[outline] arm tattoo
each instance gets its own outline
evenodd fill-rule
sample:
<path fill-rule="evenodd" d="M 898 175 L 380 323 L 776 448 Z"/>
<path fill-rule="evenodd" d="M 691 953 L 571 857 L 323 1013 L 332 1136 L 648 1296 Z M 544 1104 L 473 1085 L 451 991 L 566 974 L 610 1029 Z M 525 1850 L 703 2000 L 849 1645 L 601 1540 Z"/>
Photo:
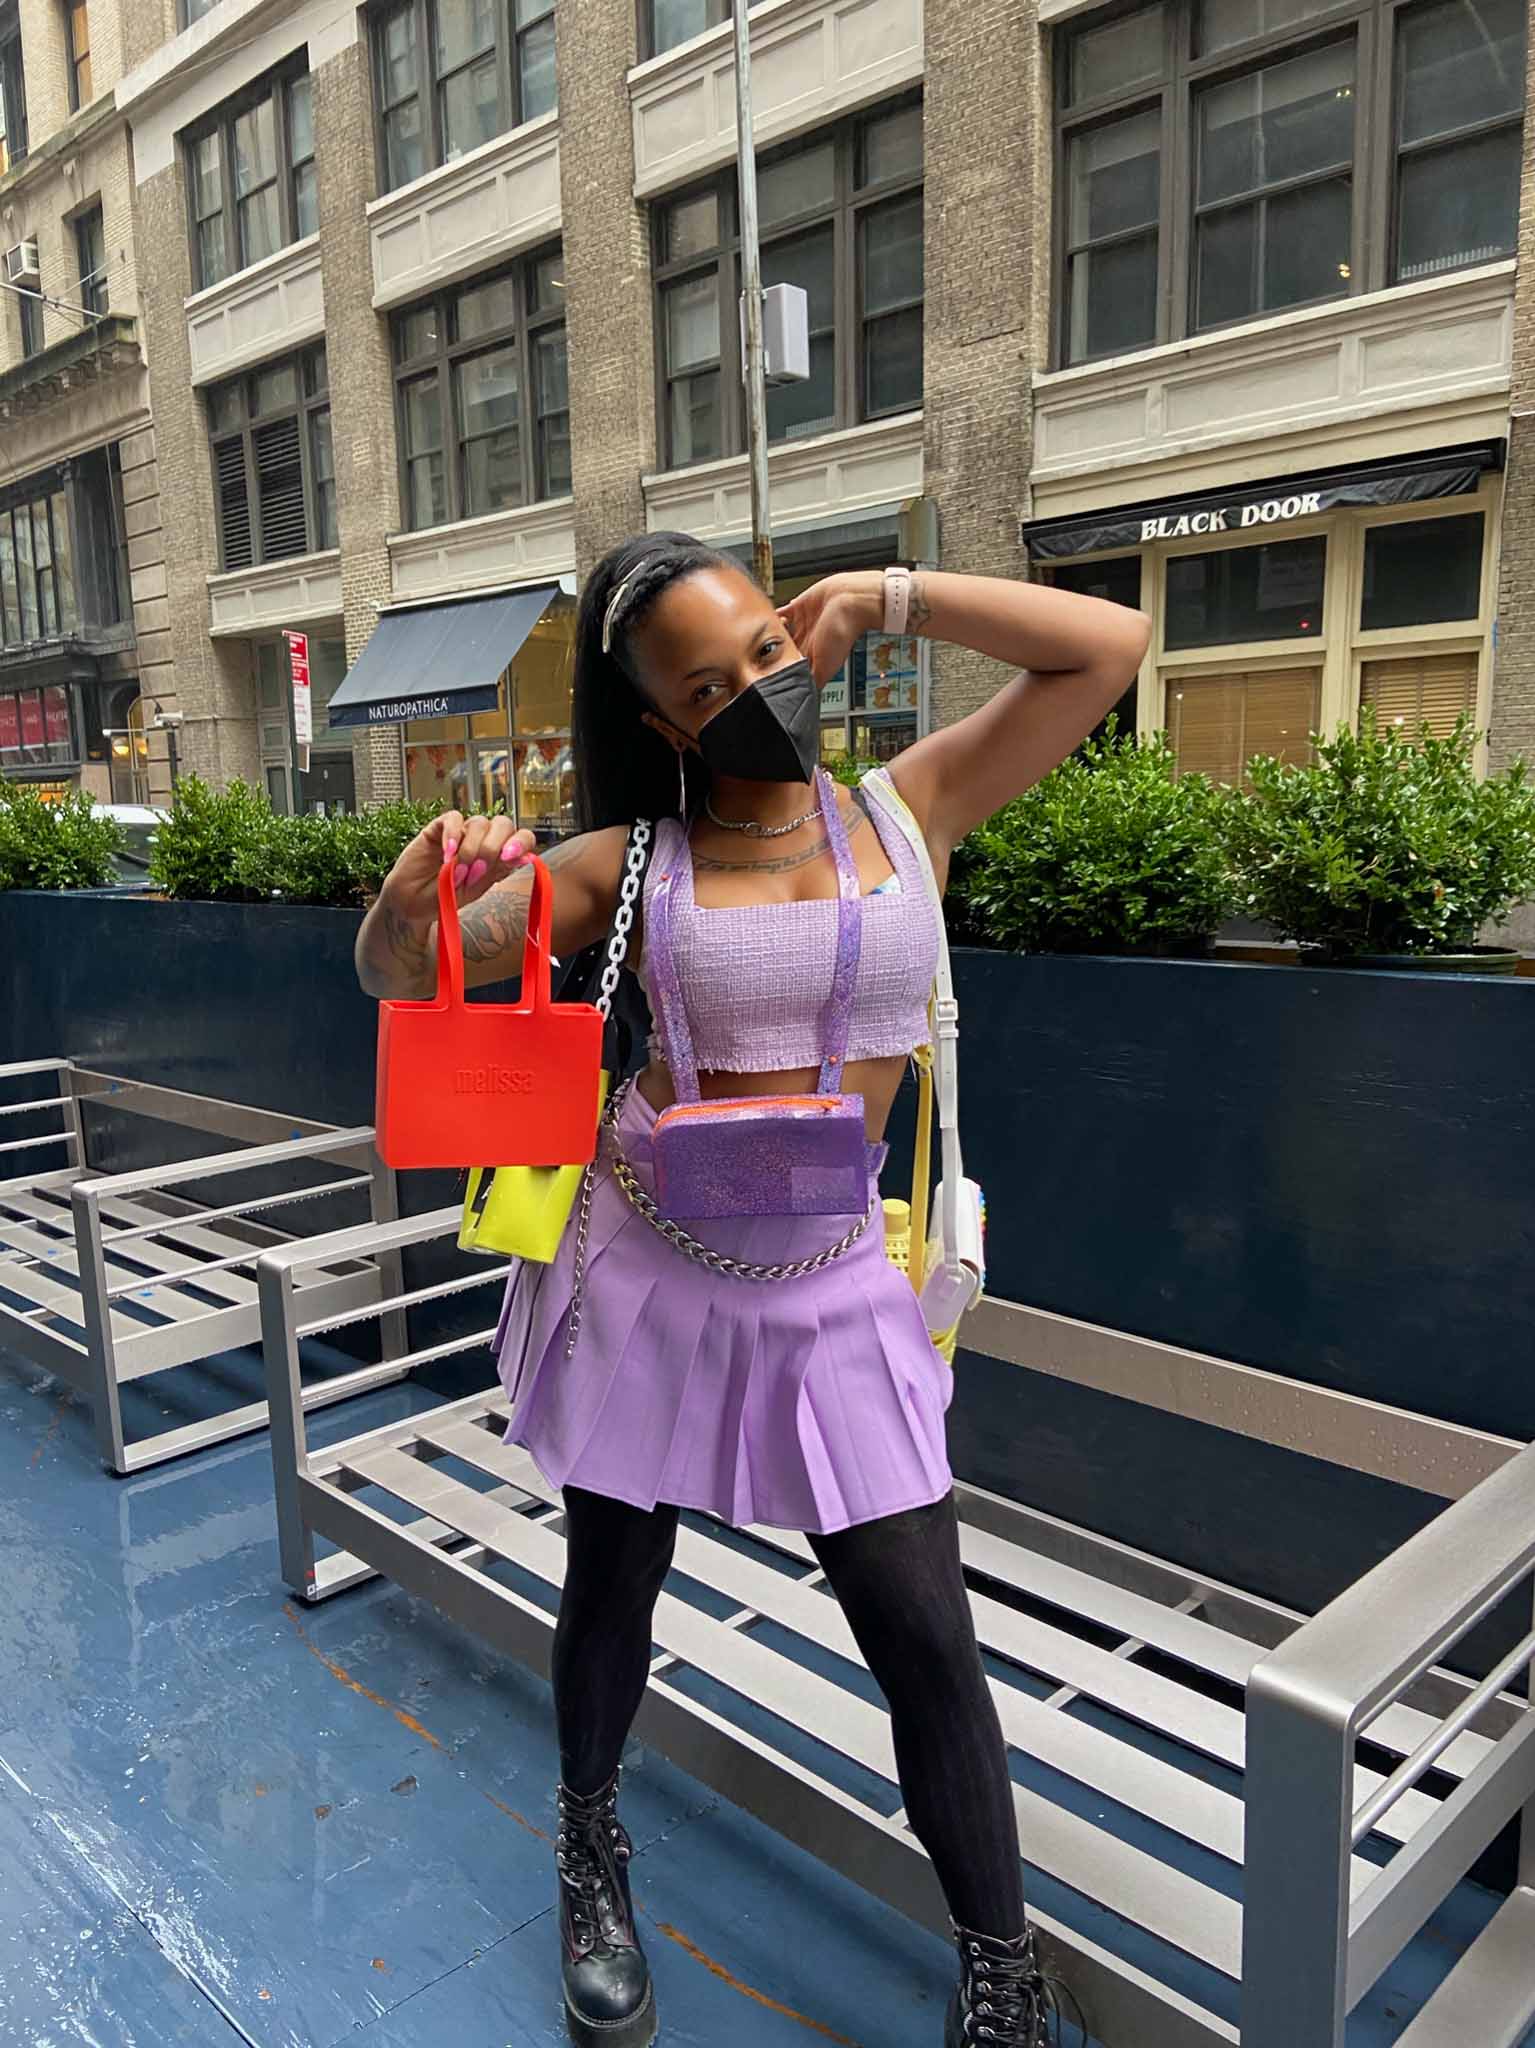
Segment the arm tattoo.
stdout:
<path fill-rule="evenodd" d="M 764 874 L 782 874 L 800 869 L 827 855 L 831 851 L 829 838 L 823 834 L 815 843 L 800 852 L 763 861 L 739 861 L 723 860 L 697 852 L 692 855 L 696 869 L 718 872 Z M 866 821 L 866 815 L 860 807 L 846 821 L 850 842 Z"/>
<path fill-rule="evenodd" d="M 908 631 L 914 635 L 921 635 L 930 623 L 932 615 L 931 607 L 926 595 L 925 578 L 919 575 L 912 577 L 907 621 Z"/>
<path fill-rule="evenodd" d="M 460 913 L 460 928 L 465 959 L 481 964 L 504 959 L 508 975 L 520 972 L 528 925 L 531 891 L 531 873 L 498 885 Z M 572 838 L 558 843 L 539 855 L 552 874 L 580 857 L 581 841 Z"/>
<path fill-rule="evenodd" d="M 386 899 L 380 899 L 379 908 L 381 930 L 389 956 L 416 979 L 425 975 L 429 958 L 425 934 L 395 911 Z"/>
<path fill-rule="evenodd" d="M 527 932 L 531 890 L 530 886 L 524 889 L 501 886 L 460 912 L 460 929 L 465 960 L 484 964 L 506 956 L 509 971 L 519 971 Z"/>

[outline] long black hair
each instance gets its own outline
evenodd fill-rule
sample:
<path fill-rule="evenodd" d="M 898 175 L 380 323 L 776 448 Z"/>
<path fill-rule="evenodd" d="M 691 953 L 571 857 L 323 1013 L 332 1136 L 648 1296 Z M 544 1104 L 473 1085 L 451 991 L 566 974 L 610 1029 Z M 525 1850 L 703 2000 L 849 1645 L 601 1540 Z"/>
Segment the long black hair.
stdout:
<path fill-rule="evenodd" d="M 679 813 L 678 753 L 663 736 L 641 721 L 648 704 L 639 686 L 629 654 L 630 637 L 665 590 L 683 578 L 707 569 L 729 568 L 750 578 L 742 563 L 682 532 L 655 532 L 636 537 L 607 553 L 586 581 L 578 614 L 573 685 L 572 729 L 578 831 L 590 831 Z M 695 791 L 706 772 L 695 755 L 683 759 Z"/>

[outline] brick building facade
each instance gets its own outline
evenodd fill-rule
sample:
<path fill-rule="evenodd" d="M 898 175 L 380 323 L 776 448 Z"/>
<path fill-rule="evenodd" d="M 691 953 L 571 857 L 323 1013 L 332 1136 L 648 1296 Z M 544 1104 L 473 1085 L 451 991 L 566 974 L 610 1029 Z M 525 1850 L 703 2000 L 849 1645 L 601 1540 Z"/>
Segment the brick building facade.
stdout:
<path fill-rule="evenodd" d="M 11 253 L 0 295 L 0 774 L 53 787 L 81 784 L 102 800 L 145 801 L 169 789 L 169 741 L 148 708 L 175 710 L 159 479 L 141 320 L 130 137 L 113 95 L 122 66 L 126 0 L 92 0 L 87 26 L 48 0 L 11 0 L 1 8 L 0 85 L 0 248 Z"/>
<path fill-rule="evenodd" d="M 1294 748 L 1370 700 L 1387 716 L 1474 714 L 1496 760 L 1535 750 L 1534 485 L 1535 300 L 1530 280 L 1535 160 L 1522 125 L 1528 44 L 1520 0 L 1345 0 L 1266 11 L 1234 0 L 770 0 L 753 20 L 766 275 L 807 286 L 815 338 L 811 385 L 773 394 L 773 490 L 782 591 L 827 568 L 908 557 L 1007 576 L 1042 575 L 1144 605 L 1156 630 L 1126 721 L 1169 730 L 1188 764 L 1239 775 L 1245 750 Z M 186 764 L 263 780 L 281 804 L 419 793 L 508 800 L 553 831 L 569 809 L 565 718 L 574 592 L 602 549 L 638 526 L 679 526 L 742 548 L 748 507 L 734 346 L 731 36 L 716 0 L 603 0 L 466 11 L 450 0 L 148 0 L 95 27 L 107 0 L 88 0 L 102 62 L 122 65 L 99 147 L 129 131 L 138 246 L 156 251 L 132 299 L 153 385 L 158 470 L 139 441 L 125 496 L 140 638 L 173 663 Z M 551 600 L 488 707 L 354 727 L 328 721 L 324 702 L 385 622 L 535 585 Z M 826 750 L 880 754 L 982 702 L 999 673 L 977 657 L 874 639 L 827 697 Z M 38 107 L 67 112 L 66 48 L 41 0 L 20 0 Z M 307 775 L 294 752 L 284 633 L 307 632 L 321 716 Z M 150 528 L 150 477 L 175 476 Z M 128 198 L 101 173 L 109 224 Z"/>

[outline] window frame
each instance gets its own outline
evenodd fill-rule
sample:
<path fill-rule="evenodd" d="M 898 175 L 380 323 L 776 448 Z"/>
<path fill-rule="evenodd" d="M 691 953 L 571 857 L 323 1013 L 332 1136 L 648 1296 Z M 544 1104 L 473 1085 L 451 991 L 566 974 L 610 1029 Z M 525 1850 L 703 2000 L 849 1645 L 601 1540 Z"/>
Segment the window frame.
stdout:
<path fill-rule="evenodd" d="M 740 242 L 736 172 L 733 166 L 667 194 L 651 206 L 652 268 L 656 416 L 663 469 L 687 468 L 705 461 L 735 459 L 746 451 L 744 388 L 739 357 Z M 758 173 L 831 143 L 835 151 L 833 200 L 776 220 L 761 231 L 760 242 L 765 261 L 775 244 L 801 238 L 829 224 L 833 232 L 834 419 L 830 425 L 805 434 L 772 438 L 775 447 L 883 419 L 900 418 L 922 406 L 869 409 L 866 388 L 865 328 L 900 308 L 867 317 L 864 310 L 862 225 L 865 216 L 899 200 L 923 195 L 926 181 L 925 140 L 922 168 L 860 186 L 858 155 L 863 133 L 883 119 L 923 104 L 920 92 L 903 94 L 847 116 L 759 156 Z M 672 445 L 671 388 L 667 310 L 669 289 L 712 271 L 716 281 L 720 339 L 720 447 L 718 455 L 679 463 Z M 664 249 L 671 209 L 712 193 L 716 201 L 719 236 L 711 251 L 668 261 Z M 927 300 L 924 245 L 924 283 L 921 305 Z"/>
<path fill-rule="evenodd" d="M 77 113 L 95 97 L 91 77 L 91 42 L 88 0 L 63 0 L 63 17 L 69 112 Z M 85 46 L 83 52 L 76 47 L 75 26 L 77 20 L 84 24 Z"/>
<path fill-rule="evenodd" d="M 313 153 L 296 164 L 292 152 L 290 97 L 295 81 L 309 78 L 307 51 L 301 51 L 230 97 L 202 119 L 181 132 L 180 141 L 191 266 L 194 293 L 210 290 L 305 238 L 298 225 L 297 171 L 316 162 Z M 273 104 L 275 178 L 254 189 L 262 192 L 275 182 L 278 200 L 278 243 L 267 255 L 245 258 L 241 245 L 240 196 L 235 192 L 235 128 L 237 121 L 270 99 Z M 216 212 L 198 215 L 197 150 L 207 140 L 215 139 L 220 181 L 220 206 Z M 203 222 L 220 219 L 226 268 L 218 278 L 204 278 L 199 230 Z M 242 195 L 247 202 L 255 193 Z"/>
<path fill-rule="evenodd" d="M 1397 139 L 1403 17 L 1438 0 L 1333 0 L 1294 22 L 1246 38 L 1205 56 L 1194 55 L 1199 0 L 1120 0 L 1055 30 L 1052 165 L 1055 195 L 1050 236 L 1055 287 L 1050 339 L 1051 368 L 1073 368 L 1282 316 L 1288 312 L 1388 289 L 1396 285 L 1401 163 L 1406 155 L 1447 146 L 1444 136 L 1400 150 Z M 1198 193 L 1196 171 L 1199 98 L 1204 91 L 1341 42 L 1355 47 L 1355 109 L 1348 270 L 1343 292 L 1201 326 L 1196 323 Z M 1079 245 L 1069 237 L 1071 147 L 1074 139 L 1150 110 L 1159 118 L 1160 151 L 1155 330 L 1151 337 L 1109 350 L 1072 354 L 1071 258 L 1083 248 L 1105 246 L 1146 229 Z M 1157 3 L 1163 10 L 1160 72 L 1119 88 L 1070 101 L 1071 59 L 1075 38 L 1144 12 Z M 1454 141 L 1524 123 L 1523 110 L 1454 133 Z M 1259 189 L 1258 198 L 1313 181 L 1308 174 Z M 1471 268 L 1498 258 L 1476 258 L 1454 269 Z"/>
<path fill-rule="evenodd" d="M 24 161 L 29 153 L 28 121 L 24 61 L 17 0 L 0 0 L 0 117 L 0 140 L 4 146 L 4 160 L 0 164 L 0 173 Z"/>
<path fill-rule="evenodd" d="M 655 29 L 657 0 L 637 0 L 637 47 L 641 63 L 668 54 L 696 38 L 683 38 L 677 42 L 663 45 L 658 42 Z M 733 20 L 734 13 L 733 0 L 705 0 L 709 19 L 699 35 L 707 34 Z"/>
<path fill-rule="evenodd" d="M 437 0 L 378 0 L 366 10 L 377 188 L 380 197 L 414 182 L 412 178 L 393 179 L 388 154 L 387 115 L 413 98 L 419 106 L 423 165 L 418 177 L 444 169 L 450 160 L 444 154 L 440 83 L 435 60 L 435 15 Z M 556 15 L 555 0 L 546 0 L 535 20 L 519 26 L 516 0 L 495 0 L 493 53 L 497 82 L 499 127 L 493 140 L 511 133 L 529 121 L 557 112 L 558 101 L 539 115 L 525 114 L 521 56 L 525 37 Z M 384 38 L 387 21 L 405 13 L 414 17 L 419 73 L 413 91 L 391 101 L 385 98 Z M 460 151 L 450 161 L 457 163 L 468 151 Z"/>
<path fill-rule="evenodd" d="M 477 274 L 395 310 L 390 321 L 391 364 L 395 397 L 397 478 L 401 530 L 419 532 L 561 500 L 570 493 L 547 494 L 543 421 L 557 415 L 543 412 L 536 346 L 542 337 L 566 330 L 566 309 L 556 293 L 548 306 L 537 303 L 536 282 L 541 265 L 553 260 L 563 264 L 563 243 L 551 242 L 485 273 Z M 464 434 L 455 373 L 459 366 L 486 354 L 505 351 L 510 346 L 516 350 L 519 382 L 519 457 L 523 489 L 521 504 L 483 512 L 466 510 Z M 432 525 L 416 526 L 410 483 L 411 457 L 405 395 L 408 388 L 429 376 L 437 377 L 436 412 L 444 476 L 445 519 Z M 510 278 L 516 303 L 513 321 L 461 340 L 454 337 L 456 302 L 462 295 Z M 437 319 L 437 340 L 434 349 L 402 358 L 399 341 L 406 320 L 430 310 Z"/>
<path fill-rule="evenodd" d="M 17 300 L 20 328 L 22 360 L 32 360 L 42 353 L 47 344 L 43 318 L 43 304 L 40 296 L 29 291 L 19 294 Z"/>
<path fill-rule="evenodd" d="M 103 204 L 99 198 L 73 216 L 71 223 L 74 239 L 80 306 L 101 318 L 110 311 L 110 265 L 106 242 Z M 95 252 L 88 249 L 86 239 L 93 227 L 100 238 L 100 262 L 87 270 L 87 257 Z"/>
<path fill-rule="evenodd" d="M 321 482 L 315 452 L 317 422 L 322 415 L 329 423 L 331 404 L 326 345 L 322 340 L 290 354 L 270 359 L 209 386 L 202 396 L 213 490 L 219 574 L 244 574 L 276 561 L 297 560 L 335 547 L 338 542 L 320 537 Z M 301 554 L 268 556 L 261 546 L 259 474 L 255 449 L 255 432 L 290 418 L 297 419 L 306 544 Z M 223 497 L 219 487 L 218 449 L 237 440 L 241 444 L 247 505 L 251 532 L 251 562 L 231 567 L 227 557 Z M 256 379 L 290 365 L 294 370 L 297 394 L 293 404 L 258 412 L 255 403 Z M 235 425 L 220 429 L 213 425 L 214 397 L 232 391 L 239 393 L 240 417 Z M 310 368 L 318 361 L 323 371 L 311 389 Z"/>

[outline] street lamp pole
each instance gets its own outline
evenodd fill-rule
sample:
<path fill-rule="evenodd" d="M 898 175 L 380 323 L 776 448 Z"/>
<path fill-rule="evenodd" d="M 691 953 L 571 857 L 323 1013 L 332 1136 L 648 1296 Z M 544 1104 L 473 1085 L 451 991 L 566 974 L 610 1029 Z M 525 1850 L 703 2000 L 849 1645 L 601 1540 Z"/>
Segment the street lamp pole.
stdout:
<path fill-rule="evenodd" d="M 749 460 L 754 572 L 770 598 L 774 588 L 774 561 L 771 535 L 766 406 L 766 372 L 753 113 L 749 16 L 750 0 L 734 0 L 735 65 L 738 143 L 738 174 L 744 304 L 744 373 Z"/>

